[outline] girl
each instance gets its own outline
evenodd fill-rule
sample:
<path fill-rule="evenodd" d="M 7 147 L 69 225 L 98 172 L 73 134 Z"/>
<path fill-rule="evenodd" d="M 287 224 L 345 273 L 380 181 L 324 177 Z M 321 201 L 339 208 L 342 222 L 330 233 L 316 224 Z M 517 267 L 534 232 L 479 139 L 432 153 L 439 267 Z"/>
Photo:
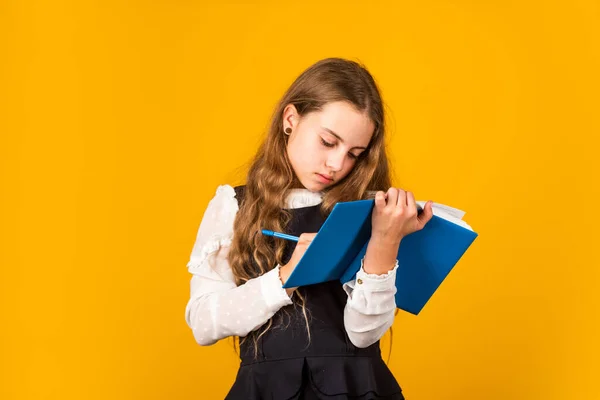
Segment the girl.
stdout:
<path fill-rule="evenodd" d="M 419 214 L 412 193 L 391 187 L 384 141 L 384 112 L 378 87 L 367 69 L 353 61 L 332 58 L 319 61 L 301 74 L 286 92 L 276 108 L 269 131 L 250 168 L 245 186 L 219 186 L 202 219 L 188 266 L 191 276 L 191 295 L 185 311 L 186 321 L 199 345 L 210 345 L 227 336 L 239 336 L 241 366 L 226 399 L 403 399 L 402 390 L 381 358 L 379 340 L 395 319 L 395 279 L 398 263 L 396 256 L 403 237 L 424 227 L 432 215 L 431 202 L 427 202 L 423 213 Z M 338 280 L 294 289 L 281 288 L 336 202 L 364 199 L 376 191 L 372 222 L 372 232 L 367 251 L 355 280 L 342 285 Z M 298 244 L 260 234 L 261 228 L 301 236 Z"/>

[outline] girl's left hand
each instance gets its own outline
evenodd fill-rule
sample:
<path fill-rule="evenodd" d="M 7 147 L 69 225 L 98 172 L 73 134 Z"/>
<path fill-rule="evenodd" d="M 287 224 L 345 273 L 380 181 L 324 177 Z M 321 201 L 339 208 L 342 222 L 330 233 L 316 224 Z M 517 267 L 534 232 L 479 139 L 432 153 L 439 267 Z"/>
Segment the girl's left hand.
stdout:
<path fill-rule="evenodd" d="M 433 215 L 432 207 L 433 203 L 431 200 L 426 203 L 422 213 L 418 215 L 416 202 L 412 193 L 396 188 L 389 188 L 387 192 L 377 191 L 375 198 L 375 206 L 372 215 L 372 230 L 371 239 L 391 244 L 399 244 L 402 238 L 411 233 L 421 230 L 429 221 Z"/>

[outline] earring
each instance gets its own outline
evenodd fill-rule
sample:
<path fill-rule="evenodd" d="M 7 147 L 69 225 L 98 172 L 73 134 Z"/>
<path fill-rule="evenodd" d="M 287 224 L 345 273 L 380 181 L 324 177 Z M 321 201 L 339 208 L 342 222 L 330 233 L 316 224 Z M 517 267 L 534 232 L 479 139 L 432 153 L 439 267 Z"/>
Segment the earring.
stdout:
<path fill-rule="evenodd" d="M 286 135 L 290 135 L 292 133 L 292 129 L 289 127 L 287 128 L 286 128 L 284 132 L 285 132 Z"/>

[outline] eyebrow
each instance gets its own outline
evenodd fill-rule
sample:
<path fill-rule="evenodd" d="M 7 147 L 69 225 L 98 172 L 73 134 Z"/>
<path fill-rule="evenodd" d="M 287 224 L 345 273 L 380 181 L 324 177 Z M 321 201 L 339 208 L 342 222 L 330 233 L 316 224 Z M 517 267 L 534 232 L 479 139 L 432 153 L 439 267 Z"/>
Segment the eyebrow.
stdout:
<path fill-rule="evenodd" d="M 321 128 L 328 132 L 334 136 L 341 142 L 343 143 L 344 141 L 340 136 L 330 129 L 322 126 Z M 351 149 L 361 149 L 366 150 L 366 147 L 358 146 L 356 146 Z"/>

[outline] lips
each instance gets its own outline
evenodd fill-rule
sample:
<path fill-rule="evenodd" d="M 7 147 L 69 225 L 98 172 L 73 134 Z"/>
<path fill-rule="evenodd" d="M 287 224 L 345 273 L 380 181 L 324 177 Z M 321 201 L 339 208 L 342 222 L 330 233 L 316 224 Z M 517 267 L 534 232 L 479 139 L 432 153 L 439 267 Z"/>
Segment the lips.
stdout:
<path fill-rule="evenodd" d="M 319 176 L 324 180 L 329 182 L 333 182 L 333 178 L 327 175 L 317 173 L 318 177 Z"/>

